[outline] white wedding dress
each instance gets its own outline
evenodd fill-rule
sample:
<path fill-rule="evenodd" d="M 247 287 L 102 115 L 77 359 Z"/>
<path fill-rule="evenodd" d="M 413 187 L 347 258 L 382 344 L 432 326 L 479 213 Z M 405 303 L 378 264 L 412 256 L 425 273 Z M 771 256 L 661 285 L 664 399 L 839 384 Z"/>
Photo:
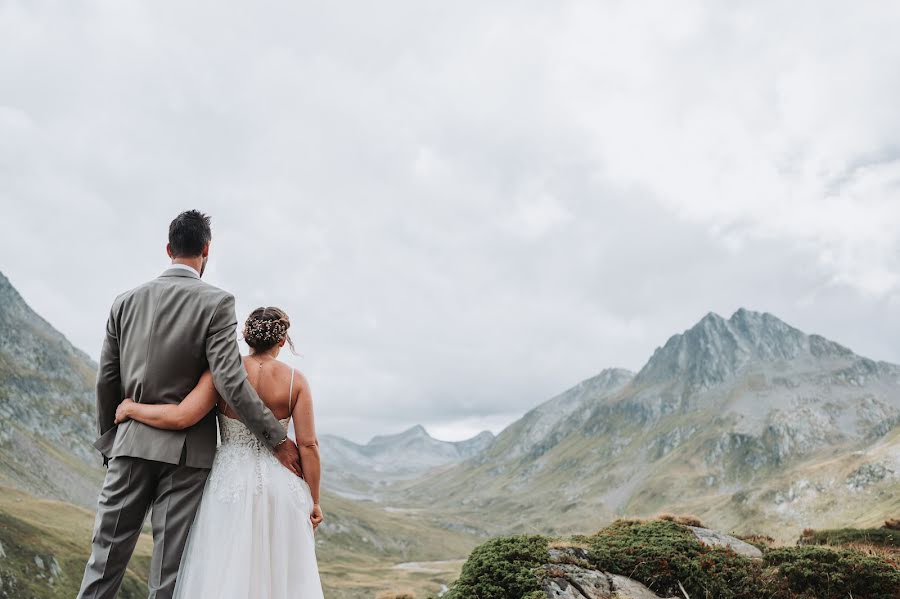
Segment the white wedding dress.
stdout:
<path fill-rule="evenodd" d="M 241 422 L 219 414 L 221 440 L 184 553 L 175 593 L 175 599 L 323 599 L 315 552 L 314 534 L 310 518 L 313 502 L 307 483 L 286 469 L 255 437 Z M 290 419 L 280 421 L 286 428 Z"/>

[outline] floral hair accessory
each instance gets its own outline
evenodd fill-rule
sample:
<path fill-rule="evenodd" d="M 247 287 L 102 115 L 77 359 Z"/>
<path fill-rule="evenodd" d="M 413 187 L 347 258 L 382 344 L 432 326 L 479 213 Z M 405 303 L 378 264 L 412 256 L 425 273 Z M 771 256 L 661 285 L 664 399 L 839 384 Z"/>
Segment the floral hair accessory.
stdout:
<path fill-rule="evenodd" d="M 282 320 L 259 319 L 250 317 L 247 321 L 243 333 L 245 339 L 251 338 L 260 342 L 267 343 L 279 343 L 285 338 L 288 327 Z"/>

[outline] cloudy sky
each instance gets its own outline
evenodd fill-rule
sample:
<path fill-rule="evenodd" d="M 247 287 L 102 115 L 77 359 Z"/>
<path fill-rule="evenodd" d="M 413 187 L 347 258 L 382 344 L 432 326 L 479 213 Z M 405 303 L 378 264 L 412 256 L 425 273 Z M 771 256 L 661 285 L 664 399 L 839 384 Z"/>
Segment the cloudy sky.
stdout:
<path fill-rule="evenodd" d="M 290 313 L 300 356 L 288 358 L 311 378 L 321 430 L 360 440 L 422 423 L 439 438 L 458 439 L 488 427 L 496 431 L 532 406 L 610 365 L 638 369 L 656 347 L 712 310 L 727 316 L 740 306 L 771 312 L 805 331 L 821 333 L 873 358 L 900 363 L 900 4 L 889 2 L 558 1 L 358 2 L 181 2 L 0 0 L 0 268 L 38 312 L 96 358 L 109 305 L 117 293 L 158 274 L 165 266 L 166 225 L 180 210 L 197 207 L 213 215 L 214 241 L 207 281 L 235 292 L 241 317 L 258 304 L 280 305 Z"/>

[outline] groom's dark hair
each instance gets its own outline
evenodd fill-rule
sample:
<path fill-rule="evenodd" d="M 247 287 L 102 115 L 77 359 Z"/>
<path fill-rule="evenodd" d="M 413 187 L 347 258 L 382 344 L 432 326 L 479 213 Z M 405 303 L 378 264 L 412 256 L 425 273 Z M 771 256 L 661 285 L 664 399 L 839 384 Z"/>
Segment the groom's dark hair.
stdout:
<path fill-rule="evenodd" d="M 204 246 L 211 241 L 210 217 L 196 210 L 188 210 L 178 215 L 171 223 L 169 227 L 168 241 L 173 257 L 191 258 L 202 254 Z"/>

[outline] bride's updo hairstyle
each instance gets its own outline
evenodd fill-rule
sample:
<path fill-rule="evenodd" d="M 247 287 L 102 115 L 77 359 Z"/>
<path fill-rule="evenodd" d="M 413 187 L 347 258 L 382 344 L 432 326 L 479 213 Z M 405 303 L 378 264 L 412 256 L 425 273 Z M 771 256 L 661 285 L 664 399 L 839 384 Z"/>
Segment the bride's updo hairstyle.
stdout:
<path fill-rule="evenodd" d="M 294 351 L 294 345 L 287 331 L 290 326 L 290 319 L 284 311 L 276 307 L 259 307 L 251 312 L 246 321 L 243 331 L 243 337 L 248 346 L 256 352 L 265 352 L 286 340 L 292 351 Z"/>

